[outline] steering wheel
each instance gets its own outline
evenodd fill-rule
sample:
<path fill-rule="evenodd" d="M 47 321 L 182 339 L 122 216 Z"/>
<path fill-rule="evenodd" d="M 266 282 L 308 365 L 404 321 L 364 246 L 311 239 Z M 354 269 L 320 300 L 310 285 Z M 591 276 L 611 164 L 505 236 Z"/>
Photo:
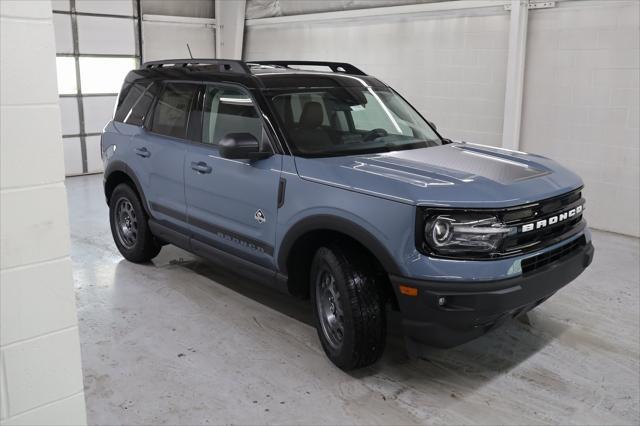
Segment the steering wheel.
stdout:
<path fill-rule="evenodd" d="M 371 141 L 376 139 L 382 137 L 388 136 L 388 132 L 384 129 L 380 128 L 375 128 L 377 129 L 373 129 L 365 134 L 363 138 L 363 141 Z"/>

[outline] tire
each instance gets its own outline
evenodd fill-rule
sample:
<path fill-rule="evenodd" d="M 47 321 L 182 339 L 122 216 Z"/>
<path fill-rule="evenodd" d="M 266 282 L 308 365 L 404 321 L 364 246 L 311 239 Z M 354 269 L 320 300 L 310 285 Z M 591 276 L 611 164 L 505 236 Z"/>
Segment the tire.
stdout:
<path fill-rule="evenodd" d="M 318 249 L 312 262 L 310 276 L 310 291 L 317 331 L 323 348 L 329 359 L 338 367 L 346 371 L 367 366 L 376 362 L 384 351 L 386 335 L 386 315 L 384 294 L 376 274 L 363 256 L 353 249 L 345 248 L 335 244 Z"/>
<path fill-rule="evenodd" d="M 114 190 L 110 198 L 109 209 L 111 231 L 115 243 L 119 251 L 127 260 L 137 263 L 147 262 L 154 258 L 160 252 L 161 246 L 152 234 L 148 226 L 148 218 L 136 192 L 128 184 L 120 184 Z"/>

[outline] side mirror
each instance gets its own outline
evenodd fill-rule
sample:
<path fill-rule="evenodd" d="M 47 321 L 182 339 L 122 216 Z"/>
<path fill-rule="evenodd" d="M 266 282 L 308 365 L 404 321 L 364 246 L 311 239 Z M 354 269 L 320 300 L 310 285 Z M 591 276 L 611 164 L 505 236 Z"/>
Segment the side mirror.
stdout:
<path fill-rule="evenodd" d="M 436 130 L 437 130 L 437 128 L 435 124 L 436 123 L 434 123 L 431 121 L 427 120 L 427 121 L 432 128 Z"/>
<path fill-rule="evenodd" d="M 254 160 L 266 158 L 273 154 L 270 152 L 260 152 L 260 144 L 256 138 L 251 133 L 230 133 L 220 140 L 218 147 L 221 157 L 229 159 L 250 159 Z"/>

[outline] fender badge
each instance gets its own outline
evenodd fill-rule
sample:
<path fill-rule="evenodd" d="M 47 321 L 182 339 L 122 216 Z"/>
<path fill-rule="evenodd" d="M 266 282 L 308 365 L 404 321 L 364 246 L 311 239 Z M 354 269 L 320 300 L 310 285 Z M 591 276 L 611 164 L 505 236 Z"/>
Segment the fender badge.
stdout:
<path fill-rule="evenodd" d="M 256 211 L 254 215 L 254 219 L 259 223 L 263 223 L 266 222 L 266 218 L 264 214 L 261 209 L 260 209 Z"/>

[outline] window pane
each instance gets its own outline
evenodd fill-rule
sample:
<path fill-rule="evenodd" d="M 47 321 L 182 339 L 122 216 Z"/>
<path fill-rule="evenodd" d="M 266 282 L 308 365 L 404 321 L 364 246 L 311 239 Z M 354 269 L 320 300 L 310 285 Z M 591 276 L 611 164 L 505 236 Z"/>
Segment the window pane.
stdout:
<path fill-rule="evenodd" d="M 64 14 L 53 14 L 54 31 L 55 35 L 56 49 L 56 53 L 73 53 L 73 40 L 72 35 L 71 16 Z"/>
<path fill-rule="evenodd" d="M 127 116 L 146 88 L 147 83 L 142 82 L 138 82 L 123 89 L 118 100 L 119 105 L 117 107 L 114 117 L 115 121 L 123 122 Z"/>
<path fill-rule="evenodd" d="M 90 173 L 102 172 L 104 168 L 101 153 L 101 145 L 100 147 L 101 136 L 91 136 L 86 138 L 86 145 L 87 167 L 87 172 Z"/>
<path fill-rule="evenodd" d="M 153 101 L 157 94 L 157 91 L 159 88 L 157 84 L 152 84 L 144 93 L 142 97 L 136 103 L 130 113 L 125 117 L 124 121 L 128 124 L 139 126 L 143 125 L 148 112 Z"/>
<path fill-rule="evenodd" d="M 84 54 L 102 54 L 135 55 L 135 44 L 134 21 L 130 19 L 97 17 L 89 16 L 77 16 L 78 29 L 79 53 Z"/>
<path fill-rule="evenodd" d="M 57 57 L 56 60 L 57 72 L 58 90 L 59 94 L 73 94 L 77 93 L 75 62 L 75 58 L 63 57 Z"/>
<path fill-rule="evenodd" d="M 76 0 L 76 9 L 78 12 L 120 15 L 133 16 L 133 2 L 130 0 Z"/>
<path fill-rule="evenodd" d="M 112 118 L 116 99 L 116 96 L 92 96 L 92 97 L 83 97 L 84 119 L 86 133 L 93 133 L 102 132 L 105 126 Z"/>
<path fill-rule="evenodd" d="M 65 168 L 65 175 L 68 176 L 78 175 L 83 173 L 81 148 L 80 143 L 80 138 L 64 138 L 63 141 L 64 156 Z"/>
<path fill-rule="evenodd" d="M 184 138 L 190 105 L 197 86 L 189 84 L 167 84 L 155 108 L 152 123 L 152 131 L 161 134 L 178 138 Z"/>
<path fill-rule="evenodd" d="M 136 63 L 134 58 L 108 58 L 80 57 L 80 73 L 82 89 L 82 93 L 118 93 L 128 72 L 136 67 Z"/>
<path fill-rule="evenodd" d="M 224 136 L 230 133 L 251 133 L 259 142 L 262 138 L 262 128 L 260 119 L 251 99 L 245 94 L 240 91 L 233 89 L 221 89 L 210 86 L 206 90 L 203 123 L 203 142 L 205 143 L 217 145 Z"/>
<path fill-rule="evenodd" d="M 79 125 L 78 102 L 76 97 L 64 97 L 59 99 L 59 103 L 61 113 L 62 135 L 79 134 Z"/>

